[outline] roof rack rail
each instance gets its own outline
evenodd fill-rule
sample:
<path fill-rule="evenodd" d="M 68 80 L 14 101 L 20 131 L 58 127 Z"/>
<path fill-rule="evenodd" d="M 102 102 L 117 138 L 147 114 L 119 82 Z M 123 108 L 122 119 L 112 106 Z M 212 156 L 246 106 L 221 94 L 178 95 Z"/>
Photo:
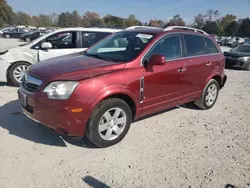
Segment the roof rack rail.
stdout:
<path fill-rule="evenodd" d="M 202 30 L 190 27 L 180 26 L 170 26 L 164 29 L 164 31 L 166 31 L 178 29 L 183 30 L 187 30 L 200 33 L 207 35 L 209 35 L 209 34 Z"/>
<path fill-rule="evenodd" d="M 126 30 L 139 29 L 160 29 L 162 28 L 148 26 L 132 26 L 125 29 Z"/>

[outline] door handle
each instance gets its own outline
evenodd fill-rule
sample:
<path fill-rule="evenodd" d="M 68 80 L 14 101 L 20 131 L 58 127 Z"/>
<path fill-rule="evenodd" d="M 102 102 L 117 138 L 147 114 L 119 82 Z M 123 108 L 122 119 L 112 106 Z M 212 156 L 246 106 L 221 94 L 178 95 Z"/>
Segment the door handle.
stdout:
<path fill-rule="evenodd" d="M 186 71 L 186 68 L 184 67 L 182 67 L 177 70 L 179 71 L 177 72 L 182 73 Z"/>
<path fill-rule="evenodd" d="M 209 68 L 212 64 L 213 63 L 209 62 L 205 64 L 207 65 L 205 66 L 209 66 Z"/>

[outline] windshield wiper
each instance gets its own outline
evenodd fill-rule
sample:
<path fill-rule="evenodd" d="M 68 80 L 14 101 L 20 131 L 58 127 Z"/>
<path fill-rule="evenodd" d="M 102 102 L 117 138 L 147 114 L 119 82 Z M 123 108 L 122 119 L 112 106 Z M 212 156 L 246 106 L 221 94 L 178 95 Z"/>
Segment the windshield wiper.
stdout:
<path fill-rule="evenodd" d="M 85 51 L 84 54 L 84 55 L 88 56 L 93 57 L 107 61 L 115 61 L 113 59 L 106 57 L 101 56 L 97 54 L 90 54 Z"/>

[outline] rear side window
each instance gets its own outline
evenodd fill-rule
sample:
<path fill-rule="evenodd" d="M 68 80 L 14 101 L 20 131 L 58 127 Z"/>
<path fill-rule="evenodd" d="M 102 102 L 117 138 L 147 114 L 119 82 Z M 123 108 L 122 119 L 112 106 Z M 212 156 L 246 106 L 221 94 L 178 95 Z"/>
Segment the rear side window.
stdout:
<path fill-rule="evenodd" d="M 112 33 L 100 32 L 82 32 L 82 46 L 83 48 L 87 48 L 98 42 L 104 38 L 111 34 Z"/>
<path fill-rule="evenodd" d="M 203 38 L 203 37 L 196 35 L 190 35 L 186 34 L 185 33 L 184 38 L 186 44 L 186 48 L 187 56 L 195 56 L 200 55 L 207 54 L 205 42 Z"/>
<path fill-rule="evenodd" d="M 205 37 L 205 40 L 208 52 L 211 54 L 215 53 L 219 53 L 219 52 L 213 41 Z"/>

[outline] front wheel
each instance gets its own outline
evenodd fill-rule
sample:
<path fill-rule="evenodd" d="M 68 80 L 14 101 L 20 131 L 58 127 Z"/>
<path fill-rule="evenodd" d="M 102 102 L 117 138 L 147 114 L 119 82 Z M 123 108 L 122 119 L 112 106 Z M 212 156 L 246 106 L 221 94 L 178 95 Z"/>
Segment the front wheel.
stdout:
<path fill-rule="evenodd" d="M 124 138 L 128 131 L 130 127 L 132 119 L 132 116 L 130 108 L 126 102 L 120 99 L 116 98 L 111 98 L 106 100 L 105 100 L 99 104 L 98 104 L 91 117 L 89 121 L 87 126 L 86 135 L 91 142 L 96 145 L 100 147 L 108 147 L 118 143 L 119 142 Z"/>
<path fill-rule="evenodd" d="M 212 79 L 207 83 L 207 84 L 204 89 L 202 93 L 202 95 L 200 99 L 196 101 L 195 102 L 196 106 L 200 108 L 206 110 L 204 109 L 208 109 L 212 107 L 213 107 L 217 100 L 219 92 L 220 86 L 219 88 L 219 84 L 216 80 Z"/>
<path fill-rule="evenodd" d="M 19 85 L 20 87 L 21 82 L 23 77 L 26 72 L 27 68 L 31 65 L 29 63 L 23 62 L 17 62 L 19 63 L 15 63 L 9 70 L 8 75 L 9 79 L 13 85 L 18 87 Z"/>
<path fill-rule="evenodd" d="M 250 62 L 246 62 L 243 69 L 247 71 L 249 71 L 250 69 Z"/>
<path fill-rule="evenodd" d="M 5 34 L 5 38 L 10 38 L 10 34 Z"/>

